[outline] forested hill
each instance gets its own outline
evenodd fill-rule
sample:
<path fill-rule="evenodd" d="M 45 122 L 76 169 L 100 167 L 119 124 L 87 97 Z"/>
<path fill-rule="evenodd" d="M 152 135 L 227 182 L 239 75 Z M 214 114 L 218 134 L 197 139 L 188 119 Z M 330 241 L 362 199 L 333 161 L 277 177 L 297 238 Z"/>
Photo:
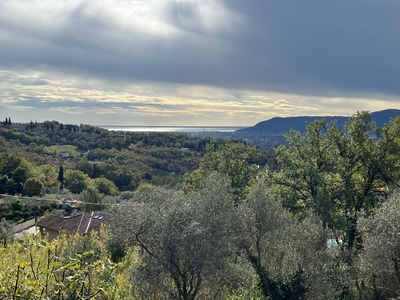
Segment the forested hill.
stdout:
<path fill-rule="evenodd" d="M 263 121 L 258 123 L 252 127 L 250 127 L 238 130 L 237 132 L 248 132 L 255 133 L 259 132 L 275 134 L 283 134 L 290 131 L 291 127 L 292 128 L 299 131 L 303 133 L 306 132 L 306 125 L 312 122 L 317 119 L 324 119 L 328 122 L 336 121 L 336 123 L 339 127 L 343 127 L 344 123 L 348 120 L 348 116 L 300 116 L 298 117 L 276 117 L 269 120 Z M 400 110 L 394 109 L 388 109 L 383 111 L 373 112 L 372 117 L 379 127 L 389 123 L 391 118 L 396 118 L 394 117 L 400 116 Z"/>
<path fill-rule="evenodd" d="M 63 187 L 76 194 L 80 194 L 89 186 L 95 184 L 92 180 L 97 180 L 99 184 L 106 179 L 111 191 L 102 192 L 107 195 L 136 190 L 141 184 L 149 184 L 159 186 L 179 187 L 183 180 L 183 175 L 197 169 L 208 144 L 213 144 L 217 147 L 230 143 L 243 143 L 240 139 L 227 139 L 205 136 L 163 132 L 130 132 L 110 131 L 86 124 L 76 125 L 60 123 L 56 121 L 21 123 L 14 123 L 8 116 L 5 121 L 0 121 L 0 194 L 5 193 L 12 194 L 21 193 L 26 180 L 32 178 L 41 181 L 37 186 L 44 186 L 43 192 L 54 186 L 60 186 L 57 173 L 61 165 L 65 171 L 63 178 Z M 264 166 L 269 160 L 274 161 L 274 155 L 271 149 L 259 150 L 265 154 L 252 163 Z M 25 175 L 15 178 L 16 170 L 19 164 L 25 165 L 22 169 L 30 171 Z M 37 193 L 42 193 L 42 189 L 38 189 Z M 73 183 L 79 183 L 75 187 Z"/>

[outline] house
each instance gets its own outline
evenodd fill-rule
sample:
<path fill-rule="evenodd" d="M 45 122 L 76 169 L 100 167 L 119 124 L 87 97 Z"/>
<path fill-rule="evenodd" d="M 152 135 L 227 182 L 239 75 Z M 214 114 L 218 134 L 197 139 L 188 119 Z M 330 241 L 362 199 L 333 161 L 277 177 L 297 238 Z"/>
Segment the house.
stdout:
<path fill-rule="evenodd" d="M 70 157 L 70 153 L 66 151 L 60 151 L 58 155 L 59 157 L 66 158 Z"/>
<path fill-rule="evenodd" d="M 106 223 L 111 219 L 111 211 L 104 211 L 87 212 L 76 214 L 77 215 L 65 216 L 51 215 L 44 218 L 37 222 L 36 224 L 42 236 L 47 236 L 48 241 L 54 240 L 60 233 L 64 232 L 71 235 L 76 234 L 86 234 L 92 231 L 99 231 L 102 223 Z"/>

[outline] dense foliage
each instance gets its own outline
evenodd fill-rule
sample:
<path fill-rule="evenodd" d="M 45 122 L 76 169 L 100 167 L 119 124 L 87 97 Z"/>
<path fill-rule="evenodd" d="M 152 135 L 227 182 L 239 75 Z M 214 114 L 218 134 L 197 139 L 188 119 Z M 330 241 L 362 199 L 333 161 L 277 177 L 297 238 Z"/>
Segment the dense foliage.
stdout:
<path fill-rule="evenodd" d="M 4 218 L 4 219 L 15 222 L 19 222 L 28 219 L 37 217 L 41 217 L 46 212 L 50 212 L 55 209 L 58 208 L 58 204 L 54 202 L 29 201 L 25 201 L 12 198 L 11 199 L 3 198 L 0 203 L 0 219 Z"/>
<path fill-rule="evenodd" d="M 260 166 L 260 151 L 239 141 L 209 143 L 196 170 L 185 175 L 182 188 L 154 187 L 155 170 L 142 173 L 130 165 L 80 159 L 73 167 L 65 163 L 65 172 L 50 164 L 39 167 L 18 155 L 6 153 L 1 155 L 1 176 L 27 192 L 39 189 L 38 180 L 45 190 L 62 181 L 66 189 L 80 193 L 88 210 L 102 209 L 111 198 L 115 205 L 112 218 L 101 238 L 95 236 L 73 237 L 70 243 L 63 237 L 51 243 L 31 238 L 18 242 L 6 243 L 10 223 L 0 224 L 4 246 L 0 250 L 0 261 L 4 267 L 0 273 L 0 297 L 35 299 L 51 298 L 118 299 L 260 299 L 280 300 L 287 299 L 400 299 L 400 247 L 398 235 L 400 228 L 400 197 L 395 187 L 400 183 L 400 119 L 395 119 L 387 126 L 378 128 L 367 112 L 352 116 L 341 129 L 334 124 L 319 120 L 308 125 L 306 135 L 293 131 L 287 135 L 288 145 L 275 149 L 280 168 Z M 124 153 L 129 157 L 141 144 L 123 150 L 123 137 L 120 145 L 123 151 L 98 149 L 92 151 L 116 151 L 122 158 L 116 159 L 125 163 Z M 71 135 L 92 127 L 81 126 L 70 130 Z M 48 130 L 68 130 L 66 125 L 61 129 L 49 123 Z M 100 128 L 89 134 L 104 135 Z M 29 174 L 28 179 L 22 180 L 20 174 Z M 10 146 L 11 141 L 3 141 L 3 145 Z M 19 171 L 15 172 L 8 166 L 15 166 Z"/>
<path fill-rule="evenodd" d="M 107 253 L 103 248 L 103 244 L 97 235 L 85 235 L 67 239 L 64 235 L 57 240 L 49 243 L 38 238 L 28 237 L 20 242 L 14 242 L 6 246 L 0 246 L 0 260 L 2 267 L 0 271 L 0 299 L 128 299 L 132 297 L 132 289 L 128 284 L 124 275 L 125 267 L 123 263 L 117 264 L 108 260 Z"/>
<path fill-rule="evenodd" d="M 159 186 L 166 186 L 173 187 L 183 182 L 183 174 L 193 171 L 198 168 L 201 158 L 206 152 L 207 144 L 212 143 L 217 146 L 225 145 L 229 141 L 225 139 L 183 134 L 179 133 L 144 132 L 125 132 L 111 131 L 88 125 L 78 125 L 61 124 L 56 121 L 46 121 L 42 123 L 31 122 L 27 124 L 10 123 L 8 121 L 0 124 L 0 151 L 15 154 L 19 157 L 23 157 L 34 166 L 48 165 L 56 168 L 58 173 L 61 166 L 64 173 L 69 169 L 80 170 L 92 179 L 103 177 L 113 182 L 119 191 L 134 190 L 144 181 Z M 271 165 L 275 163 L 272 152 L 262 149 L 264 154 L 257 163 L 264 165 L 268 161 Z M 21 193 L 22 186 L 15 187 L 6 175 L 0 179 L 12 187 L 7 193 Z M 42 182 L 45 186 L 58 185 L 62 189 L 64 185 L 63 177 L 56 177 L 52 176 L 53 182 Z M 76 187 L 73 192 L 79 192 L 83 187 Z M 44 170 L 40 170 L 37 176 L 42 176 Z"/>
<path fill-rule="evenodd" d="M 291 132 L 288 136 L 289 147 L 278 147 L 277 156 L 282 168 L 278 171 L 268 172 L 268 179 L 271 184 L 271 191 L 284 200 L 286 207 L 296 214 L 300 214 L 306 210 L 313 209 L 332 232 L 335 238 L 343 241 L 342 245 L 350 249 L 361 247 L 361 242 L 358 232 L 357 224 L 360 213 L 370 214 L 385 195 L 387 189 L 398 182 L 400 158 L 398 154 L 400 149 L 398 125 L 398 120 L 383 128 L 378 128 L 371 118 L 370 114 L 364 112 L 350 118 L 342 130 L 334 124 L 328 124 L 323 121 L 317 121 L 308 125 L 307 135 L 302 135 L 298 132 Z"/>
<path fill-rule="evenodd" d="M 143 250 L 142 257 L 143 262 L 138 269 L 134 279 L 139 288 L 151 286 L 154 292 L 159 291 L 171 295 L 173 299 L 195 299 L 205 285 L 216 287 L 216 291 L 225 285 L 235 285 L 235 275 L 223 271 L 229 269 L 235 254 L 233 246 L 235 234 L 235 220 L 238 216 L 233 204 L 233 195 L 229 191 L 229 185 L 221 179 L 220 175 L 214 174 L 205 181 L 200 189 L 186 194 L 181 192 L 161 190 L 155 188 L 141 194 L 138 198 L 146 203 L 141 207 L 121 210 L 111 228 L 115 239 L 123 243 L 122 247 L 139 245 Z M 144 294 L 147 290 L 141 289 Z"/>

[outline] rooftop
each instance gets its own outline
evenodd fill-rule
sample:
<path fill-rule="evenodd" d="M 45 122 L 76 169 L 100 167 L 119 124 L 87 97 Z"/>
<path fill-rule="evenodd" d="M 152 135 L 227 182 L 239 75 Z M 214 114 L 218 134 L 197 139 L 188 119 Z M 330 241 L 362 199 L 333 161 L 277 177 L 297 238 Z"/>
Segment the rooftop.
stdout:
<path fill-rule="evenodd" d="M 112 213 L 109 211 L 104 210 L 104 211 L 87 212 L 65 217 L 55 215 L 51 215 L 44 218 L 37 222 L 37 226 L 44 228 L 48 230 L 58 231 L 59 232 L 63 231 L 70 234 L 77 234 L 75 233 L 84 234 L 93 231 L 99 231 L 100 227 L 103 222 L 107 222 L 110 218 Z"/>

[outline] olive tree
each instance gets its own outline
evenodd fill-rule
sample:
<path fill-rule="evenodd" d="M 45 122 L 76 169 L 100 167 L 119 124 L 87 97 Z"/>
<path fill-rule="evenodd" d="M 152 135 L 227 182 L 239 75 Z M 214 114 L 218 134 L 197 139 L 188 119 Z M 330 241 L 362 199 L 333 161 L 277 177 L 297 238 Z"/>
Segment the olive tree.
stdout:
<path fill-rule="evenodd" d="M 258 277 L 263 295 L 272 299 L 307 299 L 328 298 L 327 295 L 334 295 L 336 287 L 333 280 L 332 285 L 328 283 L 334 278 L 327 267 L 332 262 L 326 251 L 326 232 L 318 218 L 314 214 L 308 213 L 300 219 L 293 218 L 284 208 L 281 201 L 271 195 L 265 182 L 260 180 L 254 188 L 250 190 L 247 201 L 238 208 L 243 222 L 240 246 L 245 252 Z"/>
<path fill-rule="evenodd" d="M 141 264 L 134 275 L 134 279 L 145 295 L 149 297 L 146 287 L 154 287 L 169 295 L 174 299 L 195 299 L 198 294 L 202 292 L 202 287 L 208 285 L 214 286 L 214 291 L 218 291 L 231 277 L 229 273 L 231 261 L 235 253 L 234 241 L 237 216 L 237 211 L 233 204 L 233 195 L 230 190 L 229 185 L 219 174 L 211 174 L 198 191 L 192 191 L 185 193 L 178 191 L 171 191 L 155 188 L 144 191 L 137 196 L 143 204 L 138 206 L 129 207 L 123 207 L 117 212 L 113 223 L 110 227 L 114 238 L 114 250 L 120 251 L 121 247 L 116 246 L 115 241 L 123 242 L 129 246 L 137 246 L 140 250 Z"/>
<path fill-rule="evenodd" d="M 399 237 L 400 227 L 400 195 L 397 190 L 389 199 L 389 200 L 376 209 L 374 215 L 369 217 L 365 217 L 360 220 L 359 225 L 363 241 L 363 249 L 358 261 L 360 284 L 362 287 L 362 293 L 366 300 L 368 295 L 379 296 L 379 299 L 397 298 L 400 297 L 400 241 Z"/>

